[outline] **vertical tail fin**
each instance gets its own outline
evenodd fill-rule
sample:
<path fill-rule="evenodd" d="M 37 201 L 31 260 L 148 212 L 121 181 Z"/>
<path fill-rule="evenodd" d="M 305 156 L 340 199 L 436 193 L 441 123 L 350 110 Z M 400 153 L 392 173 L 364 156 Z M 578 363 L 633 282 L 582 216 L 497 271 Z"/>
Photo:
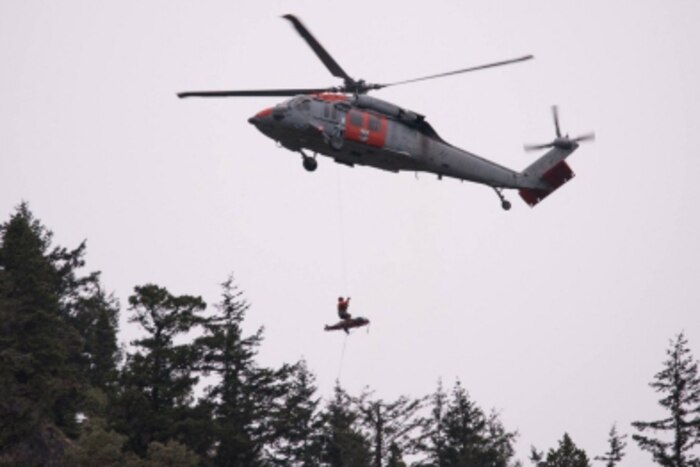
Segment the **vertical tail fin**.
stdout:
<path fill-rule="evenodd" d="M 554 148 L 531 165 L 523 172 L 530 178 L 543 182 L 541 188 L 524 188 L 519 190 L 520 197 L 529 205 L 533 207 L 574 177 L 575 175 L 565 160 L 575 149 L 565 150 L 558 148 Z"/>
<path fill-rule="evenodd" d="M 536 150 L 551 148 L 548 152 L 524 170 L 523 173 L 528 179 L 536 181 L 534 187 L 521 189 L 519 193 L 525 202 L 531 206 L 535 206 L 545 198 L 575 176 L 565 159 L 579 147 L 579 142 L 593 140 L 595 135 L 590 133 L 574 138 L 569 138 L 568 134 L 563 137 L 561 133 L 557 107 L 553 105 L 552 110 L 556 136 L 553 142 L 545 144 L 525 146 L 525 150 Z"/>

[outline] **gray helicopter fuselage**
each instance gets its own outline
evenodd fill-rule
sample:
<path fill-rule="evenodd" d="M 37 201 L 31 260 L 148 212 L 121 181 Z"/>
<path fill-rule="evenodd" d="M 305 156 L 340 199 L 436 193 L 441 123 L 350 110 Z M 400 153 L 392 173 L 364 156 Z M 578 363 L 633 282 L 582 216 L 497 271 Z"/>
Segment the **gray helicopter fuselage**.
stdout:
<path fill-rule="evenodd" d="M 502 166 L 443 141 L 422 115 L 403 109 L 388 102 L 365 95 L 319 94 L 297 96 L 268 109 L 263 110 L 249 120 L 264 134 L 290 150 L 302 153 L 306 150 L 330 157 L 339 163 L 350 166 L 363 165 L 394 172 L 403 171 L 420 171 L 480 183 L 499 188 L 515 188 L 542 189 L 548 186 L 539 179 L 528 176 L 527 172 L 518 172 Z"/>
<path fill-rule="evenodd" d="M 512 206 L 502 193 L 504 188 L 518 189 L 520 197 L 532 208 L 575 176 L 565 159 L 578 148 L 578 142 L 595 139 L 593 133 L 574 138 L 562 136 L 559 126 L 557 108 L 552 107 L 557 138 L 552 142 L 528 147 L 533 150 L 550 149 L 520 173 L 451 145 L 441 138 L 423 116 L 390 103 L 367 95 L 370 91 L 522 62 L 535 58 L 529 55 L 436 74 L 386 83 L 372 83 L 353 78 L 346 72 L 296 16 L 288 13 L 282 17 L 289 22 L 332 75 L 343 80 L 342 86 L 317 88 L 257 89 L 210 91 L 188 91 L 178 93 L 178 97 L 292 97 L 272 108 L 265 109 L 248 120 L 264 134 L 288 149 L 301 154 L 304 169 L 314 172 L 318 165 L 316 154 L 322 154 L 348 166 L 363 165 L 389 171 L 420 171 L 483 184 L 492 187 L 500 199 L 504 211 Z"/>

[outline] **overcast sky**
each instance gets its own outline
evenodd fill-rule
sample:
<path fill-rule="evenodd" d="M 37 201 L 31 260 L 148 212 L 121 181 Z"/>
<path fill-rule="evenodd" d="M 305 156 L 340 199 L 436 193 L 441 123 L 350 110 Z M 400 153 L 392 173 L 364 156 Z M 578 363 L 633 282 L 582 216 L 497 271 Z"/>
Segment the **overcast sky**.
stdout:
<path fill-rule="evenodd" d="M 305 358 L 317 377 L 321 395 L 330 395 L 336 377 L 352 394 L 369 385 L 381 398 L 432 393 L 440 377 L 449 388 L 458 377 L 481 407 L 498 409 L 507 429 L 519 431 L 518 457 L 525 461 L 530 445 L 550 449 L 566 430 L 591 457 L 604 453 L 610 425 L 632 434 L 631 421 L 659 418 L 658 397 L 648 385 L 664 359 L 669 339 L 684 329 L 695 356 L 700 357 L 699 303 L 700 291 L 698 111 L 700 100 L 700 4 L 696 1 L 317 2 L 307 1 L 0 1 L 0 215 L 5 221 L 23 199 L 52 231 L 58 244 L 74 247 L 87 238 L 88 270 L 103 270 L 103 283 L 119 297 L 124 307 L 134 286 L 154 281 L 176 294 L 201 294 L 210 304 L 219 300 L 219 284 L 232 272 L 252 304 L 246 328 L 266 327 L 260 359 L 273 366 Z M 178 100 L 174 93 L 184 90 L 327 86 L 339 84 L 280 14 L 296 13 L 351 76 L 377 82 L 395 81 L 533 53 L 537 59 L 522 64 L 383 90 L 373 95 L 424 114 L 444 140 L 519 171 L 538 156 L 523 152 L 522 143 L 544 143 L 555 137 L 549 106 L 559 104 L 562 130 L 573 136 L 594 130 L 598 141 L 584 145 L 568 159 L 577 177 L 532 210 L 510 191 L 513 210 L 504 213 L 494 192 L 483 186 L 410 173 L 392 174 L 362 167 L 348 168 L 323 157 L 315 174 L 304 172 L 299 155 L 279 148 L 246 121 L 276 99 Z M 343 334 L 322 332 L 323 324 L 334 322 L 336 296 L 352 295 L 351 312 L 371 318 L 371 329 L 350 335 L 342 364 Z M 651 465 L 651 459 L 631 442 L 624 465 Z M 134 338 L 133 329 L 124 328 L 123 341 Z"/>

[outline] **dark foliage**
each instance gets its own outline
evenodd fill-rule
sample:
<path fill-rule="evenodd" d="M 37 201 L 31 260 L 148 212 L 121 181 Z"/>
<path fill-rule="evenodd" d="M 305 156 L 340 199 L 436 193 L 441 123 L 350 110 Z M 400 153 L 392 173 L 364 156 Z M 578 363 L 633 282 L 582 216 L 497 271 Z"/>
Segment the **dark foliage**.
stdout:
<path fill-rule="evenodd" d="M 605 462 L 606 467 L 614 467 L 621 461 L 625 454 L 624 450 L 625 450 L 627 444 L 625 441 L 626 435 L 619 435 L 615 425 L 613 425 L 610 431 L 608 439 L 609 450 L 602 456 L 596 456 L 594 460 L 599 460 Z"/>
<path fill-rule="evenodd" d="M 361 467 L 368 467 L 372 464 L 371 459 L 370 442 L 361 432 L 359 428 L 360 413 L 354 407 L 351 398 L 343 389 L 337 381 L 334 390 L 334 396 L 327 404 L 321 415 L 322 425 L 321 429 L 322 457 L 323 462 L 332 467 L 354 466 Z"/>
<path fill-rule="evenodd" d="M 192 391 L 197 379 L 193 371 L 197 358 L 191 344 L 175 344 L 175 338 L 186 334 L 202 321 L 200 315 L 206 304 L 198 297 L 186 295 L 174 296 L 164 288 L 151 284 L 134 288 L 134 294 L 129 298 L 130 308 L 133 313 L 130 321 L 138 324 L 146 336 L 131 343 L 138 351 L 128 357 L 121 381 L 122 388 L 119 392 L 111 419 L 118 431 L 129 436 L 127 446 L 141 456 L 145 455 L 149 444 L 154 441 L 164 443 L 170 439 L 182 436 L 183 427 L 192 413 Z"/>
<path fill-rule="evenodd" d="M 546 458 L 534 448 L 532 448 L 531 460 L 536 467 L 590 467 L 590 462 L 585 451 L 577 447 L 568 434 L 564 433 L 563 439 L 559 441 L 556 449 L 552 448 L 547 454 Z"/>
<path fill-rule="evenodd" d="M 115 297 L 106 293 L 99 283 L 95 282 L 90 288 L 88 294 L 82 295 L 75 300 L 74 311 L 74 317 L 71 321 L 80 334 L 83 340 L 83 360 L 82 364 L 88 384 L 110 394 L 114 391 L 118 378 L 118 365 L 121 359 L 121 354 L 117 339 L 119 312 L 119 303 Z"/>
<path fill-rule="evenodd" d="M 275 431 L 268 455 L 271 462 L 277 465 L 293 465 L 303 467 L 312 467 L 320 464 L 322 459 L 322 447 L 320 435 L 321 425 L 321 420 L 318 413 L 319 400 L 316 396 L 315 376 L 307 369 L 306 362 L 302 360 L 291 368 L 288 377 L 285 394 L 276 405 L 272 414 L 272 418 Z"/>
<path fill-rule="evenodd" d="M 477 465 L 487 467 L 508 466 L 514 454 L 513 443 L 517 434 L 505 430 L 497 414 L 486 415 L 469 397 L 459 381 L 454 386 L 450 399 L 444 392 L 440 383 L 436 392 L 432 397 L 432 412 L 422 450 L 427 454 L 432 466 L 468 466 Z"/>
<path fill-rule="evenodd" d="M 249 306 L 231 277 L 223 285 L 222 299 L 216 308 L 216 313 L 203 321 L 204 335 L 196 340 L 195 345 L 199 353 L 199 370 L 217 377 L 217 382 L 206 389 L 206 400 L 213 408 L 213 426 L 215 442 L 214 465 L 231 467 L 236 466 L 252 467 L 264 464 L 264 449 L 267 444 L 273 443 L 276 430 L 275 422 L 272 418 L 277 402 L 286 392 L 285 380 L 290 369 L 286 367 L 276 370 L 260 367 L 254 359 L 262 339 L 262 329 L 247 337 L 243 336 L 242 323 Z"/>
<path fill-rule="evenodd" d="M 633 438 L 642 449 L 651 453 L 655 462 L 662 466 L 679 467 L 700 465 L 700 461 L 693 451 L 694 447 L 700 443 L 700 379 L 698 375 L 698 363 L 692 356 L 682 332 L 671 343 L 663 369 L 655 375 L 654 381 L 649 384 L 655 391 L 664 394 L 659 403 L 668 413 L 668 417 L 661 420 L 646 422 L 639 421 L 631 424 L 642 434 L 634 434 Z M 647 433 L 669 433 L 671 440 L 651 436 Z"/>
<path fill-rule="evenodd" d="M 364 394 L 355 402 L 361 415 L 360 423 L 372 445 L 373 467 L 379 467 L 391 463 L 395 464 L 403 462 L 403 455 L 416 453 L 420 442 L 420 433 L 425 431 L 429 421 L 420 416 L 427 398 L 412 399 L 403 395 L 394 401 L 386 402 L 380 399 L 373 400 L 370 394 Z"/>
<path fill-rule="evenodd" d="M 57 445 L 54 441 L 66 436 L 75 437 L 78 433 L 77 417 L 90 383 L 106 385 L 106 374 L 114 371 L 116 363 L 116 319 L 108 320 L 98 332 L 96 321 L 85 319 L 87 315 L 104 303 L 96 291 L 100 290 L 98 272 L 82 276 L 78 272 L 84 266 L 85 242 L 73 250 L 51 246 L 52 234 L 33 215 L 24 202 L 0 229 L 0 421 L 0 444 L 3 454 L 17 450 L 27 450 L 22 446 L 42 444 Z M 104 346 L 100 349 L 88 343 L 90 334 L 101 334 Z M 115 309 L 106 305 L 103 311 L 114 316 Z"/>
<path fill-rule="evenodd" d="M 142 336 L 121 352 L 117 338 L 120 304 L 101 284 L 99 273 L 84 273 L 85 242 L 72 250 L 52 245 L 52 236 L 23 203 L 0 228 L 0 465 L 55 466 L 82 465 L 246 467 L 291 466 L 373 467 L 440 466 L 511 467 L 521 465 L 513 459 L 516 433 L 506 430 L 497 413 L 484 413 L 458 381 L 448 394 L 440 385 L 432 396 L 414 399 L 404 396 L 388 401 L 374 397 L 370 391 L 352 398 L 337 382 L 331 398 L 323 402 L 317 394 L 315 377 L 303 360 L 271 369 L 258 363 L 258 352 L 263 342 L 263 329 L 247 334 L 242 327 L 250 306 L 231 276 L 223 285 L 221 301 L 208 312 L 201 297 L 173 294 L 154 283 L 136 287 L 129 301 L 130 322 L 136 324 Z M 678 467 L 700 465 L 694 450 L 700 442 L 700 377 L 682 333 L 668 351 L 668 358 L 650 386 L 663 395 L 659 402 L 669 416 L 657 421 L 633 423 L 638 432 L 633 438 L 659 465 Z M 533 449 L 531 460 L 538 467 L 589 467 L 587 454 L 566 435 L 546 455 Z M 609 451 L 595 459 L 611 467 L 621 463 L 626 444 L 613 425 L 609 439 Z"/>

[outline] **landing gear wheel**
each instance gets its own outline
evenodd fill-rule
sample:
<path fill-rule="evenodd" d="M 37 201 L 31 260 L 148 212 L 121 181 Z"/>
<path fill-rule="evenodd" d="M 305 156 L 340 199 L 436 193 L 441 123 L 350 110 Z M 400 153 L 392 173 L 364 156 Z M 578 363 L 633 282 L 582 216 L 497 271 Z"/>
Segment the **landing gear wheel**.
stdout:
<path fill-rule="evenodd" d="M 502 189 L 500 188 L 493 187 L 494 190 L 501 201 L 501 203 L 502 209 L 508 211 L 511 207 L 511 203 L 506 199 L 502 193 Z"/>
<path fill-rule="evenodd" d="M 310 157 L 304 157 L 303 160 L 303 166 L 307 171 L 312 172 L 316 170 L 318 166 L 318 164 L 316 160 Z"/>

